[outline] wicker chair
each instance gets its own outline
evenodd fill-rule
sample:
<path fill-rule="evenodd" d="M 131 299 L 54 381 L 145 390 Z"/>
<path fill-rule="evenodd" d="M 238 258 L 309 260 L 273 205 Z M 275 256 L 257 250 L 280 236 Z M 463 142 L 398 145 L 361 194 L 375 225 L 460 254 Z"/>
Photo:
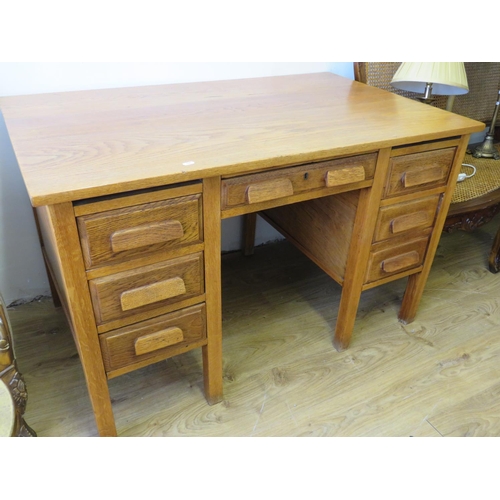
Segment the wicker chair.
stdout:
<path fill-rule="evenodd" d="M 500 161 L 486 158 L 475 159 L 469 150 L 463 163 L 473 164 L 477 170 L 476 175 L 462 182 L 457 184 L 443 230 L 447 232 L 458 230 L 471 231 L 490 221 L 500 210 Z M 452 112 L 490 124 L 495 102 L 500 86 L 500 62 L 466 62 L 465 67 L 469 85 L 469 93 L 456 97 L 453 104 Z M 401 62 L 354 62 L 355 80 L 410 98 L 418 98 L 418 94 L 396 89 L 389 84 Z M 489 258 L 489 270 L 495 273 L 500 270 L 500 229 L 499 227 Z M 447 96 L 437 96 L 432 105 L 444 109 L 447 101 Z M 471 170 L 464 166 L 462 172 L 469 174 Z"/>

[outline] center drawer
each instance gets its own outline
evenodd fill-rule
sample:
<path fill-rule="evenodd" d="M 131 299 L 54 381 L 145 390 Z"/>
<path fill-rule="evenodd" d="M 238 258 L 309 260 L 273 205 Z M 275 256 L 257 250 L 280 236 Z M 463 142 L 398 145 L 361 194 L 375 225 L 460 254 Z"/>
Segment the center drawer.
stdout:
<path fill-rule="evenodd" d="M 267 203 L 272 205 L 273 201 L 288 198 L 295 202 L 294 197 L 310 192 L 326 190 L 325 194 L 343 191 L 348 186 L 353 189 L 358 184 L 373 180 L 377 155 L 374 153 L 353 157 L 337 159 L 303 165 L 226 179 L 222 180 L 221 211 L 252 205 L 258 208 L 259 204 Z"/>
<path fill-rule="evenodd" d="M 95 317 L 98 324 L 127 317 L 152 310 L 204 293 L 203 253 L 199 252 L 170 260 L 90 280 L 89 285 L 92 298 Z"/>

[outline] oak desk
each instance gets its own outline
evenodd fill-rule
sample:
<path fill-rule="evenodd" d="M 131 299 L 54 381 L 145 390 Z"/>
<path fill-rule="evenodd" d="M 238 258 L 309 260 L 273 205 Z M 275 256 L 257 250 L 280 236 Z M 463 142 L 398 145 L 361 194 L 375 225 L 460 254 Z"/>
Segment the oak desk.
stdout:
<path fill-rule="evenodd" d="M 43 249 L 52 283 L 67 314 L 83 366 L 99 434 L 117 434 L 106 379 L 195 348 L 202 348 L 205 392 L 209 404 L 223 399 L 220 263 L 221 219 L 259 211 L 343 286 L 334 340 L 337 350 L 348 347 L 362 290 L 399 278 L 409 277 L 399 317 L 405 323 L 413 320 L 431 266 L 469 135 L 484 128 L 484 124 L 331 74 L 323 73 L 239 80 L 60 93 L 3 98 L 0 103 L 18 162 L 38 221 Z"/>

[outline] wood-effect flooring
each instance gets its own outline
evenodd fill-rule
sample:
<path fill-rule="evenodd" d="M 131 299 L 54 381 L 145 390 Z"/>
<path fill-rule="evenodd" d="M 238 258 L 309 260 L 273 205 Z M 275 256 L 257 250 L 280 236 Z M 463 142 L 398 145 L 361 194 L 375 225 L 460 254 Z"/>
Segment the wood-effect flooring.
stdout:
<path fill-rule="evenodd" d="M 332 341 L 341 288 L 285 240 L 256 248 L 254 256 L 244 258 L 239 252 L 223 255 L 223 317 L 224 401 L 210 407 L 203 395 L 201 353 L 198 349 L 108 381 L 119 436 L 500 436 L 500 276 L 487 271 L 488 253 L 499 222 L 499 217 L 472 233 L 443 234 L 415 321 L 407 326 L 398 322 L 397 315 L 406 283 L 404 279 L 362 293 L 350 349 L 340 353 L 333 348 Z M 27 422 L 41 436 L 96 436 L 97 432 L 78 355 L 62 309 L 56 309 L 49 298 L 9 308 L 18 364 L 28 386 Z"/>

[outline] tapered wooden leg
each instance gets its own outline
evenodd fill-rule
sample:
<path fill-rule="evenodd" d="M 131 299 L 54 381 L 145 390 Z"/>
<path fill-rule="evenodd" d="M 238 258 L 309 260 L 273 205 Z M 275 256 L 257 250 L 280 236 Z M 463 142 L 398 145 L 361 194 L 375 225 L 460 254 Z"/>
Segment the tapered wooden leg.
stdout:
<path fill-rule="evenodd" d="M 358 283 L 345 287 L 343 287 L 337 320 L 333 343 L 336 350 L 340 352 L 348 348 L 351 338 L 354 326 L 361 293 L 362 284 Z"/>
<path fill-rule="evenodd" d="M 451 200 L 461 166 L 467 147 L 469 136 L 462 136 L 459 144 L 450 173 L 450 177 L 449 186 L 446 192 L 442 195 L 433 231 L 430 237 L 425 258 L 421 272 L 413 275 L 409 276 L 407 285 L 398 316 L 399 320 L 405 324 L 411 323 L 414 319 L 428 278 L 444 225 L 449 208 Z"/>
<path fill-rule="evenodd" d="M 398 319 L 404 324 L 408 324 L 414 321 L 416 314 L 423 292 L 427 279 L 428 272 L 427 274 L 420 273 L 409 275 L 407 285 L 398 316 Z"/>
<path fill-rule="evenodd" d="M 203 204 L 205 251 L 205 283 L 208 344 L 202 348 L 205 396 L 209 404 L 219 403 L 223 397 L 222 372 L 222 315 L 221 284 L 221 233 L 220 188 L 220 176 L 203 180 Z"/>
<path fill-rule="evenodd" d="M 379 202 L 385 182 L 389 162 L 390 150 L 385 148 L 379 152 L 377 163 L 377 175 L 371 188 L 361 190 L 358 203 L 345 271 L 344 279 L 333 344 L 337 351 L 344 351 L 349 345 L 355 321 L 360 298 L 364 282 L 378 211 Z"/>
<path fill-rule="evenodd" d="M 44 251 L 44 245 L 43 241 L 37 213 L 36 209 L 33 209 L 34 218 L 40 243 L 42 250 L 44 262 L 49 283 L 50 290 L 53 303 L 56 308 L 61 307 L 62 303 L 61 303 L 58 290 L 53 277 L 51 271 L 50 267 L 47 261 L 47 256 Z"/>
<path fill-rule="evenodd" d="M 62 306 L 59 296 L 56 285 L 55 284 L 50 271 L 47 265 L 46 266 L 47 275 L 51 292 L 52 301 L 54 306 L 54 307 L 58 308 Z"/>
<path fill-rule="evenodd" d="M 61 292 L 61 300 L 68 317 L 82 365 L 95 418 L 98 432 L 102 436 L 116 436 L 116 429 L 105 371 L 92 307 L 72 204 L 69 202 L 37 209 L 41 231 L 45 248 L 53 275 L 57 277 L 58 288 Z"/>
<path fill-rule="evenodd" d="M 489 270 L 493 273 L 498 273 L 500 270 L 500 227 L 496 234 L 492 248 L 490 252 L 489 259 Z"/>
<path fill-rule="evenodd" d="M 254 254 L 255 239 L 256 229 L 256 225 L 257 213 L 252 213 L 244 215 L 243 234 L 243 253 L 246 257 Z"/>

